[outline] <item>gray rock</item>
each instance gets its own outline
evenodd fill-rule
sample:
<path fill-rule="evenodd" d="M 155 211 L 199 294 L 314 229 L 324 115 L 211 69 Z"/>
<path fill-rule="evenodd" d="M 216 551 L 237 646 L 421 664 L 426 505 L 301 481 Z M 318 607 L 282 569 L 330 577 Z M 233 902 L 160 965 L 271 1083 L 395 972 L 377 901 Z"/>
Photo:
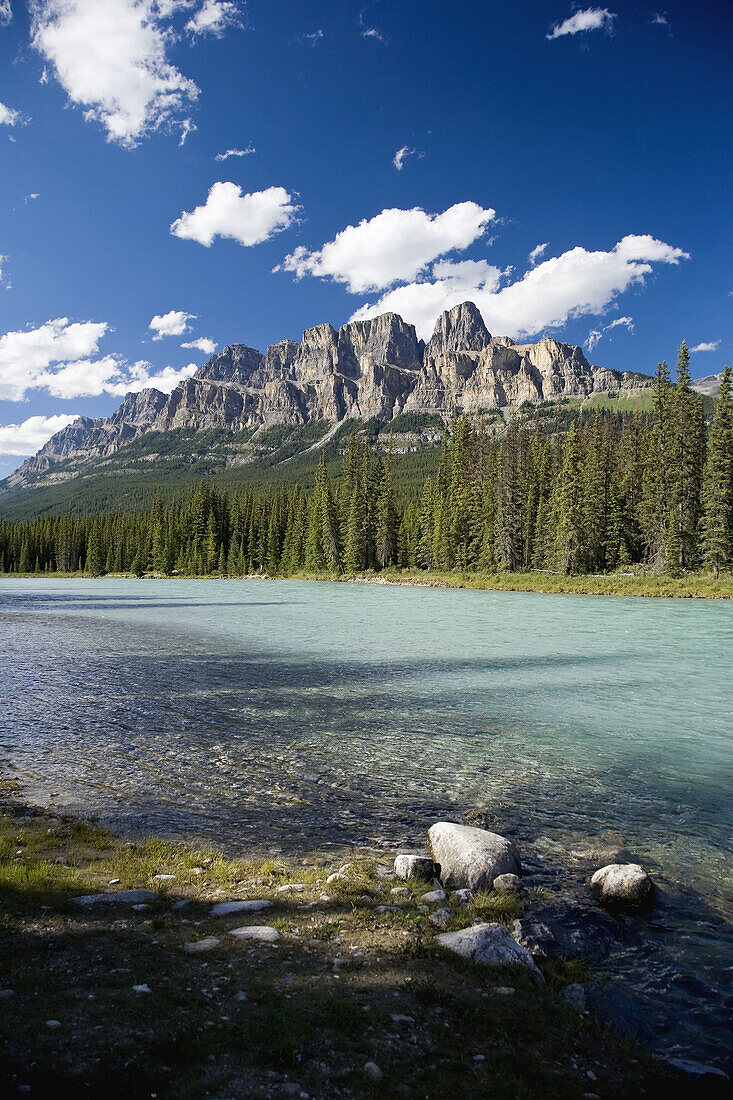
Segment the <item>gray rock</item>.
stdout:
<path fill-rule="evenodd" d="M 218 903 L 213 906 L 210 913 L 211 916 L 224 916 L 236 913 L 245 912 L 258 912 L 273 906 L 271 901 L 262 899 L 254 899 L 250 900 L 237 900 L 226 902 Z"/>
<path fill-rule="evenodd" d="M 656 892 L 655 886 L 650 877 L 639 864 L 611 864 L 596 871 L 591 878 L 591 890 L 601 903 L 609 908 L 632 910 L 647 909 L 653 905 Z"/>
<path fill-rule="evenodd" d="M 495 966 L 523 966 L 541 979 L 541 975 L 528 951 L 517 943 L 503 925 L 496 923 L 482 923 L 473 925 L 459 931 L 440 934 L 436 938 L 436 943 L 462 958 L 481 964 Z"/>
<path fill-rule="evenodd" d="M 451 902 L 458 907 L 464 907 L 470 904 L 474 897 L 474 893 L 469 889 L 466 888 L 454 891 L 451 895 Z"/>
<path fill-rule="evenodd" d="M 377 1064 L 371 1061 L 364 1064 L 363 1071 L 367 1078 L 373 1081 L 380 1081 L 383 1077 L 383 1072 Z"/>
<path fill-rule="evenodd" d="M 173 874 L 161 874 L 163 873 L 152 876 L 152 880 L 156 882 L 160 882 L 175 881 L 177 876 Z"/>
<path fill-rule="evenodd" d="M 577 983 L 573 983 L 560 991 L 559 995 L 562 1000 L 576 1009 L 580 1012 L 585 1013 L 588 1009 L 588 1004 L 586 990 L 582 984 Z"/>
<path fill-rule="evenodd" d="M 280 934 L 277 929 L 270 926 L 245 926 L 230 930 L 229 934 L 239 939 L 252 940 L 269 943 L 274 943 L 280 940 Z"/>
<path fill-rule="evenodd" d="M 403 853 L 397 855 L 394 864 L 394 871 L 397 877 L 404 880 L 412 877 L 432 882 L 435 872 L 433 860 L 428 856 L 415 853 Z"/>
<path fill-rule="evenodd" d="M 489 831 L 447 822 L 438 822 L 429 829 L 428 836 L 434 860 L 440 864 L 442 884 L 450 889 L 467 888 L 474 890 L 490 890 L 495 879 L 502 874 L 521 874 L 521 863 L 516 848 L 505 838 Z"/>
<path fill-rule="evenodd" d="M 390 895 L 396 899 L 401 900 L 410 900 L 413 896 L 412 891 L 406 887 L 395 887 L 390 890 Z"/>
<path fill-rule="evenodd" d="M 454 914 L 450 908 L 441 908 L 429 916 L 429 920 L 438 927 L 444 927 L 452 921 Z"/>
<path fill-rule="evenodd" d="M 81 907 L 88 908 L 109 905 L 136 905 L 158 900 L 158 895 L 150 891 L 141 889 L 133 889 L 73 897 L 72 901 Z"/>
<path fill-rule="evenodd" d="M 668 1059 L 668 1064 L 689 1078 L 696 1080 L 700 1080 L 706 1078 L 715 1078 L 729 1080 L 729 1076 L 723 1071 L 715 1067 L 689 1059 L 674 1059 Z"/>
<path fill-rule="evenodd" d="M 421 895 L 420 900 L 421 904 L 437 904 L 447 900 L 447 894 L 442 888 L 437 888 Z"/>
<path fill-rule="evenodd" d="M 518 893 L 522 891 L 523 885 L 521 880 L 518 875 L 510 873 L 504 873 L 493 880 L 493 889 L 498 892 L 503 893 Z"/>
<path fill-rule="evenodd" d="M 217 937 L 209 936 L 182 946 L 184 951 L 191 954 L 207 952 L 219 945 L 220 941 Z"/>

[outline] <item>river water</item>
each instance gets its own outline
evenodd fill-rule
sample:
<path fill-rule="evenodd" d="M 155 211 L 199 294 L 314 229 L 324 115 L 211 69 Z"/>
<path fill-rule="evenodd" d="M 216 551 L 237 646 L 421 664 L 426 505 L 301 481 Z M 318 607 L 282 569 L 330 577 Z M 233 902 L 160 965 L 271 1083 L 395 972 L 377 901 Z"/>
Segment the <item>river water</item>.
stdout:
<path fill-rule="evenodd" d="M 289 581 L 65 580 L 0 580 L 0 693 L 0 765 L 41 802 L 125 827 L 206 838 L 230 850 L 306 851 L 347 844 L 392 846 L 421 839 L 430 821 L 477 808 L 523 847 L 550 852 L 604 843 L 623 844 L 671 890 L 699 900 L 698 919 L 712 929 L 701 953 L 719 969 L 733 964 L 730 940 L 718 935 L 732 914 L 731 839 L 733 832 L 733 606 L 730 602 L 566 596 Z"/>

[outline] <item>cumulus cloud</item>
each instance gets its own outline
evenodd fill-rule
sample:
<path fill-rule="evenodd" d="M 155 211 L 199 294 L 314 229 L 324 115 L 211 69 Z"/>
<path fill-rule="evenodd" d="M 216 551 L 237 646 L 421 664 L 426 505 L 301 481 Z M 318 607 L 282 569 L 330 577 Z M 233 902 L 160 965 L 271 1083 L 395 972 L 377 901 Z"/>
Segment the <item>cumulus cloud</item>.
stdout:
<path fill-rule="evenodd" d="M 554 25 L 546 36 L 550 41 L 564 36 L 604 29 L 608 31 L 612 29 L 616 15 L 605 8 L 588 8 L 574 13 L 563 21 Z"/>
<path fill-rule="evenodd" d="M 12 20 L 12 13 L 10 0 L 0 0 L 0 28 L 8 26 Z"/>
<path fill-rule="evenodd" d="M 216 154 L 214 160 L 218 162 L 226 161 L 229 157 L 243 157 L 256 152 L 255 147 L 250 144 L 244 149 L 240 149 L 234 148 L 228 149 L 223 153 Z"/>
<path fill-rule="evenodd" d="M 312 275 L 344 283 L 352 293 L 385 289 L 397 282 L 407 282 L 418 277 L 432 261 L 452 251 L 464 249 L 484 234 L 487 225 L 495 216 L 494 209 L 485 209 L 473 202 L 457 203 L 440 214 L 429 214 L 420 208 L 406 209 L 386 209 L 371 219 L 362 221 L 356 226 L 348 226 L 318 250 L 310 253 L 302 246 L 286 257 L 278 269 L 293 271 L 298 278 Z"/>
<path fill-rule="evenodd" d="M 186 30 L 194 36 L 209 34 L 220 38 L 228 28 L 237 25 L 241 25 L 241 14 L 238 4 L 232 0 L 205 0 L 204 4 L 186 24 Z"/>
<path fill-rule="evenodd" d="M 32 43 L 66 92 L 71 103 L 83 108 L 85 120 L 97 120 L 106 128 L 108 139 L 130 148 L 149 132 L 159 127 L 186 123 L 186 112 L 199 93 L 198 87 L 169 62 L 166 54 L 173 36 L 161 19 L 182 5 L 157 5 L 154 0 L 42 0 L 32 0 Z"/>
<path fill-rule="evenodd" d="M 405 145 L 399 149 L 398 149 L 393 158 L 392 162 L 397 171 L 401 171 L 408 157 L 412 156 L 416 156 L 420 159 L 424 158 L 424 154 L 416 149 Z"/>
<path fill-rule="evenodd" d="M 528 259 L 529 264 L 534 267 L 545 252 L 549 246 L 549 242 L 545 242 L 537 245 L 529 254 Z"/>
<path fill-rule="evenodd" d="M 242 188 L 232 182 L 217 182 L 211 187 L 205 205 L 196 207 L 191 213 L 184 212 L 170 227 L 170 232 L 179 238 L 194 240 L 208 247 L 217 236 L 232 239 L 244 246 L 251 246 L 265 241 L 290 226 L 300 208 L 291 201 L 293 197 L 284 188 L 273 186 L 263 191 L 243 194 Z"/>
<path fill-rule="evenodd" d="M 34 454 L 55 434 L 78 419 L 78 414 L 60 414 L 49 416 L 38 415 L 30 417 L 21 423 L 0 426 L 0 455 L 26 456 Z"/>
<path fill-rule="evenodd" d="M 162 340 L 164 336 L 178 336 L 188 331 L 188 321 L 195 319 L 196 315 L 192 315 L 184 311 L 176 311 L 172 310 L 164 315 L 154 315 L 148 327 L 157 333 L 152 340 L 157 341 Z"/>
<path fill-rule="evenodd" d="M 100 341 L 109 329 L 105 322 L 71 322 L 63 316 L 47 322 L 37 328 L 8 332 L 0 338 L 0 400 L 21 401 L 29 391 L 44 389 L 52 395 L 64 399 L 73 399 L 84 396 L 98 396 L 105 393 L 118 396 L 151 385 L 168 392 L 182 379 L 194 373 L 196 366 L 191 364 L 179 370 L 169 367 L 157 372 L 147 363 L 141 362 L 130 365 L 121 357 L 108 354 L 96 359 Z"/>
<path fill-rule="evenodd" d="M 720 344 L 721 340 L 714 340 L 716 341 L 703 342 L 689 349 L 692 353 L 705 352 L 712 352 L 717 350 Z"/>
<path fill-rule="evenodd" d="M 648 236 L 632 235 L 626 237 L 610 250 L 590 252 L 579 246 L 539 264 L 519 279 L 501 286 L 509 272 L 500 272 L 483 261 L 443 262 L 433 266 L 430 277 L 394 289 L 375 302 L 366 304 L 353 314 L 352 319 L 362 319 L 393 310 L 415 325 L 419 335 L 428 339 L 439 313 L 465 300 L 471 300 L 478 306 L 490 332 L 517 338 L 558 328 L 572 318 L 602 313 L 618 296 L 634 284 L 642 284 L 655 263 L 677 264 L 688 253 Z"/>
<path fill-rule="evenodd" d="M 0 101 L 0 125 L 15 126 L 20 120 L 20 114 L 18 111 L 8 107 Z"/>
<path fill-rule="evenodd" d="M 182 348 L 198 350 L 208 355 L 212 355 L 215 351 L 217 346 L 211 339 L 205 337 L 201 337 L 195 340 L 181 344 Z"/>

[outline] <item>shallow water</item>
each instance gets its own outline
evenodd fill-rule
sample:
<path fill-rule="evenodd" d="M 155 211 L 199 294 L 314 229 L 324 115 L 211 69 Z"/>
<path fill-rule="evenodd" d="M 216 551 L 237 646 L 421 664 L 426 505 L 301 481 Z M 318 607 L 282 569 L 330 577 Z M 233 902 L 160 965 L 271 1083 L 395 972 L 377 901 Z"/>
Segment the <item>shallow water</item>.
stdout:
<path fill-rule="evenodd" d="M 567 882 L 573 849 L 624 844 L 663 884 L 663 901 L 640 944 L 605 964 L 646 1001 L 643 1035 L 669 1052 L 706 1055 L 727 1065 L 725 1018 L 733 1002 L 729 982 L 733 960 L 731 867 L 733 739 L 733 606 L 728 602 L 560 596 L 300 582 L 224 581 L 0 580 L 0 768 L 37 801 L 119 826 L 210 840 L 231 851 L 304 851 L 352 844 L 384 846 L 424 842 L 424 829 L 437 817 L 482 808 L 494 828 L 518 840 L 537 882 L 549 871 Z"/>

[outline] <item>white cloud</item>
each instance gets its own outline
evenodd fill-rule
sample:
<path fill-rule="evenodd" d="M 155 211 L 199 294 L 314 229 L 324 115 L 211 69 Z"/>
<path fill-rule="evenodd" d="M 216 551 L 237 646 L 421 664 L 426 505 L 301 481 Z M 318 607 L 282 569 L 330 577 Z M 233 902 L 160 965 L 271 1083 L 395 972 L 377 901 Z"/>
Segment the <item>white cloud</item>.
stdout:
<path fill-rule="evenodd" d="M 228 28 L 240 24 L 241 15 L 238 4 L 233 0 L 205 0 L 202 6 L 186 25 L 186 30 L 194 36 L 209 34 L 220 38 Z"/>
<path fill-rule="evenodd" d="M 35 454 L 52 436 L 78 419 L 78 414 L 59 414 L 50 416 L 35 415 L 20 423 L 0 426 L 0 455 L 26 456 Z"/>
<path fill-rule="evenodd" d="M 20 114 L 18 111 L 8 107 L 0 101 L 0 125 L 15 126 L 20 120 Z"/>
<path fill-rule="evenodd" d="M 33 193 L 26 195 L 24 201 L 25 205 L 28 205 L 29 202 L 35 200 L 39 197 L 39 193 Z"/>
<path fill-rule="evenodd" d="M 476 303 L 490 332 L 513 337 L 528 336 L 559 327 L 572 318 L 585 315 L 601 314 L 616 297 L 634 284 L 642 284 L 655 263 L 677 264 L 687 253 L 648 236 L 626 236 L 612 250 L 590 252 L 579 246 L 539 264 L 519 279 L 501 287 L 501 278 L 507 276 L 481 260 L 453 264 L 445 262 L 433 266 L 430 280 L 412 282 L 383 295 L 377 302 L 364 305 L 351 319 L 362 319 L 393 310 L 415 325 L 420 336 L 429 337 L 439 313 L 467 299 Z"/>
<path fill-rule="evenodd" d="M 586 340 L 586 345 L 591 353 L 605 333 L 617 327 L 622 326 L 627 328 L 629 332 L 633 332 L 634 328 L 634 322 L 632 317 L 624 316 L 614 320 L 607 325 L 597 329 L 591 330 Z"/>
<path fill-rule="evenodd" d="M 651 25 L 666 26 L 668 25 L 668 18 L 666 13 L 654 12 L 650 23 Z"/>
<path fill-rule="evenodd" d="M 407 146 L 402 146 L 395 154 L 392 162 L 394 167 L 399 171 L 401 171 L 408 157 L 412 156 L 416 156 L 420 159 L 424 158 L 424 153 L 417 150 L 417 149 Z"/>
<path fill-rule="evenodd" d="M 184 212 L 170 227 L 170 232 L 179 238 L 194 240 L 208 247 L 217 236 L 234 239 L 244 246 L 251 246 L 262 242 L 291 225 L 300 208 L 292 203 L 293 196 L 283 188 L 274 186 L 263 191 L 243 194 L 240 186 L 230 182 L 217 182 L 211 187 L 205 205 L 196 207 L 191 213 Z"/>
<path fill-rule="evenodd" d="M 533 268 L 545 252 L 549 245 L 549 242 L 545 242 L 537 245 L 529 254 L 528 261 Z"/>
<path fill-rule="evenodd" d="M 546 36 L 550 41 L 563 36 L 603 29 L 610 31 L 613 26 L 613 21 L 617 15 L 604 8 L 589 8 L 576 12 L 560 23 L 554 25 L 551 31 Z"/>
<path fill-rule="evenodd" d="M 695 346 L 690 349 L 691 353 L 708 352 L 712 352 L 717 350 L 720 344 L 721 340 L 714 340 L 716 341 L 703 342 Z"/>
<path fill-rule="evenodd" d="M 324 33 L 322 29 L 318 29 L 309 33 L 305 33 L 296 37 L 296 41 L 302 43 L 306 43 L 314 47 L 324 37 Z"/>
<path fill-rule="evenodd" d="M 179 147 L 183 147 L 185 144 L 189 133 L 194 132 L 198 129 L 197 127 L 190 118 L 185 118 L 181 124 L 181 133 L 179 141 Z"/>
<path fill-rule="evenodd" d="M 141 362 L 130 365 L 123 358 L 109 354 L 96 359 L 99 343 L 108 330 L 106 322 L 72 322 L 63 317 L 49 321 L 35 329 L 8 332 L 0 338 L 0 400 L 21 401 L 29 391 L 45 389 L 52 395 L 64 399 L 73 399 L 84 396 L 98 396 L 104 393 L 119 396 L 151 385 L 168 392 L 182 379 L 194 373 L 197 365 L 191 364 L 179 370 L 169 367 L 156 371 L 147 363 Z"/>
<path fill-rule="evenodd" d="M 457 203 L 440 214 L 430 215 L 420 208 L 406 209 L 386 209 L 371 219 L 362 221 L 356 226 L 348 226 L 318 250 L 310 253 L 302 246 L 286 257 L 278 269 L 294 272 L 298 278 L 308 274 L 345 283 L 351 293 L 384 289 L 398 282 L 406 282 L 418 277 L 433 260 L 452 251 L 464 249 L 484 234 L 487 225 L 495 216 L 494 209 L 485 209 L 473 202 Z"/>
<path fill-rule="evenodd" d="M 10 0 L 0 0 L 0 28 L 8 26 L 13 19 Z"/>
<path fill-rule="evenodd" d="M 215 351 L 217 346 L 211 339 L 205 337 L 201 337 L 195 340 L 181 344 L 182 348 L 198 350 L 208 355 L 212 355 Z"/>
<path fill-rule="evenodd" d="M 361 37 L 378 41 L 385 45 L 388 41 L 387 37 L 375 28 L 373 27 L 366 27 L 361 32 Z"/>
<path fill-rule="evenodd" d="M 163 8 L 153 0 L 41 0 L 32 0 L 32 44 L 48 64 L 73 104 L 83 107 L 85 120 L 98 120 L 107 130 L 108 140 L 133 148 L 148 132 L 162 126 L 185 122 L 185 112 L 200 93 L 195 83 L 182 75 L 167 59 L 167 50 L 173 36 L 161 22 L 163 10 L 167 15 L 179 5 L 168 4 Z"/>
<path fill-rule="evenodd" d="M 226 161 L 229 157 L 243 157 L 256 152 L 255 146 L 249 145 L 244 149 L 235 149 L 237 148 L 228 149 L 223 153 L 216 154 L 214 160 L 218 162 Z"/>
<path fill-rule="evenodd" d="M 194 319 L 197 315 L 192 315 L 184 311 L 176 311 L 172 310 L 164 315 L 154 315 L 148 327 L 156 332 L 153 341 L 159 341 L 165 336 L 178 336 L 188 331 L 188 321 Z"/>

